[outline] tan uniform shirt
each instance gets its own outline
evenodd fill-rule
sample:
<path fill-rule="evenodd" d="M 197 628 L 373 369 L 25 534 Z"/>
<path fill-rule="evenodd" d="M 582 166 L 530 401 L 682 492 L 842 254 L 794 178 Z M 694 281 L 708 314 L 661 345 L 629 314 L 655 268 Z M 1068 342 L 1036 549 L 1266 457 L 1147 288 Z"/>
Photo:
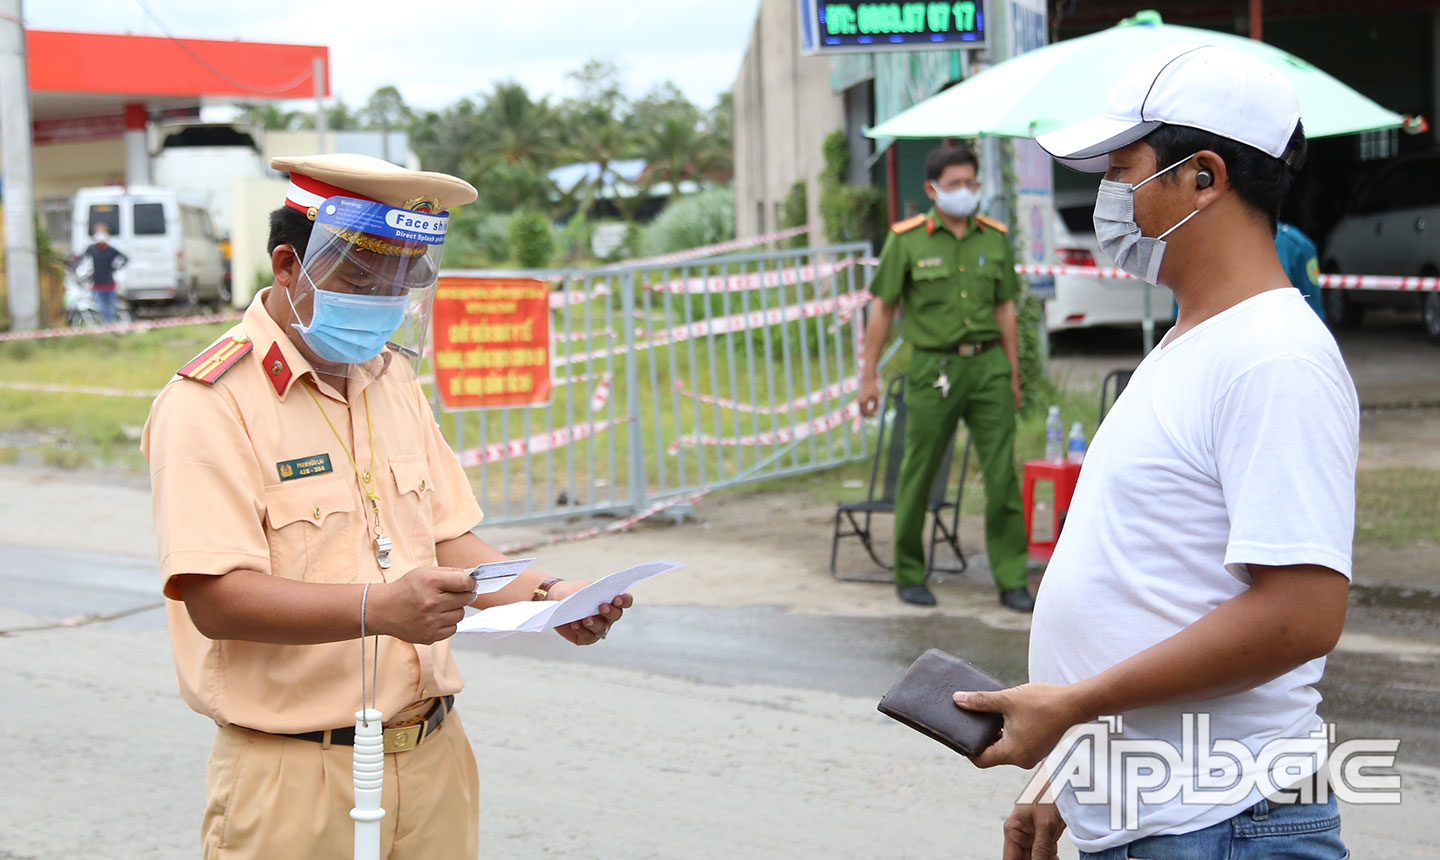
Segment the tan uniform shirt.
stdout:
<path fill-rule="evenodd" d="M 173 581 L 180 574 L 220 575 L 240 569 L 315 583 L 382 582 L 436 561 L 435 544 L 464 534 L 483 518 L 461 465 L 442 435 L 408 364 L 393 360 L 383 379 L 350 379 L 347 400 L 315 377 L 314 370 L 266 312 L 261 291 L 228 337 L 249 338 L 254 348 L 211 385 L 176 376 L 155 400 L 141 442 L 151 469 L 154 513 L 172 642 L 181 692 L 192 708 L 223 725 L 234 724 L 269 732 L 301 732 L 352 725 L 361 700 L 360 644 L 356 640 L 316 645 L 278 645 L 206 638 L 193 625 Z M 387 718 L 419 699 L 458 692 L 463 684 L 446 641 L 427 646 L 380 637 L 377 706 Z M 376 559 L 371 511 L 348 456 L 305 388 L 314 393 L 362 471 L 373 471 L 383 533 L 393 541 L 390 569 L 382 571 Z M 364 398 L 368 396 L 374 444 L 371 448 Z"/>

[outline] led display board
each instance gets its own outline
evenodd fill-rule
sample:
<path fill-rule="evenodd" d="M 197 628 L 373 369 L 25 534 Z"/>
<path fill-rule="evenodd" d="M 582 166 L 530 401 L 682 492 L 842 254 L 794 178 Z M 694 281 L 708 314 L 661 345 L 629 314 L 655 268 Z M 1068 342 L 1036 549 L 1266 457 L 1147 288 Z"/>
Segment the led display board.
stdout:
<path fill-rule="evenodd" d="M 986 14 L 984 0 L 950 0 L 931 2 L 830 2 L 826 0 L 799 0 L 801 9 L 801 50 L 807 54 L 819 54 L 938 49 L 950 50 L 985 47 L 987 41 Z"/>

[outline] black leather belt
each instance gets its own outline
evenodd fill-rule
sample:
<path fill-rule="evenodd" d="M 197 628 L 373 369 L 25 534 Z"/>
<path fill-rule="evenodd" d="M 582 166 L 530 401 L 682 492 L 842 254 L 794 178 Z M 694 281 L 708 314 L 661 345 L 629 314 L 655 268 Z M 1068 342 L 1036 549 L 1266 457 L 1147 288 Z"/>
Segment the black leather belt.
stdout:
<path fill-rule="evenodd" d="M 953 346 L 933 349 L 916 347 L 917 351 L 946 356 L 955 355 L 962 357 L 972 357 L 1001 344 L 1001 338 L 994 338 L 987 341 L 972 343 L 963 343 Z"/>
<path fill-rule="evenodd" d="M 404 752 L 416 748 L 439 727 L 453 706 L 454 695 L 438 698 L 423 717 L 414 721 L 407 721 L 407 725 L 388 726 L 384 728 L 384 753 Z M 333 745 L 354 746 L 354 725 L 329 730 L 329 742 Z M 266 733 L 277 736 L 317 742 L 325 742 L 325 730 L 299 733 Z"/>
<path fill-rule="evenodd" d="M 1000 344 L 1001 338 L 995 338 L 990 340 L 978 343 L 962 343 L 954 350 L 960 357 L 972 357 Z"/>

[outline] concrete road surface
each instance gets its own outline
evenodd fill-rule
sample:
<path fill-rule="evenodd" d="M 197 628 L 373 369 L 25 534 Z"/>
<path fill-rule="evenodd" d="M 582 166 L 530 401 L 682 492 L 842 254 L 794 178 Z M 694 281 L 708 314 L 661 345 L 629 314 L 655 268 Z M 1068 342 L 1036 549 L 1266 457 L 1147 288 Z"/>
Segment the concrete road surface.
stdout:
<path fill-rule="evenodd" d="M 888 587 L 834 583 L 811 539 L 795 540 L 796 529 L 824 512 L 792 510 L 767 497 L 731 497 L 700 508 L 701 522 L 550 549 L 540 559 L 547 570 L 574 576 L 597 575 L 643 559 L 672 558 L 690 567 L 636 589 L 637 607 L 600 647 L 576 650 L 550 634 L 461 643 L 456 655 L 469 685 L 458 701 L 481 765 L 482 854 L 486 858 L 1000 858 L 1000 824 L 1028 775 L 1013 769 L 985 771 L 875 712 L 875 702 L 909 661 L 929 645 L 959 652 L 1013 682 L 1023 681 L 1028 619 L 998 609 L 983 574 L 939 585 L 940 610 L 926 613 L 900 605 Z M 0 858 L 189 858 L 197 855 L 205 760 L 214 726 L 188 710 L 178 696 L 162 617 L 144 481 L 107 476 L 0 469 L 0 717 L 6 739 L 0 759 Z M 1435 745 L 1439 606 L 1430 594 L 1360 591 L 1345 641 L 1332 659 L 1326 707 L 1347 735 L 1370 732 L 1401 737 L 1402 805 L 1344 808 L 1344 833 L 1355 857 L 1435 857 L 1440 805 L 1440 752 Z M 520 529 L 494 530 L 486 536 L 501 542 L 523 536 Z"/>

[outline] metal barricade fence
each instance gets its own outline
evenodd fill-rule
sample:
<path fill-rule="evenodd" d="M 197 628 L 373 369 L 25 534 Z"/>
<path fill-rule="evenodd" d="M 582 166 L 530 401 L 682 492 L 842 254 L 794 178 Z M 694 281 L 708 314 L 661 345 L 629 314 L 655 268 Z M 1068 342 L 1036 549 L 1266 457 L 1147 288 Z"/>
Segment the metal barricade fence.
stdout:
<path fill-rule="evenodd" d="M 715 257 L 683 264 L 488 273 L 506 277 L 536 277 L 551 282 L 552 397 L 547 405 L 449 412 L 433 401 L 441 428 L 464 462 L 489 523 L 512 523 L 567 516 L 638 511 L 656 503 L 737 484 L 784 477 L 868 457 L 868 444 L 854 402 L 869 268 L 859 263 L 871 254 L 867 243 Z M 441 276 L 488 274 L 446 271 Z"/>

